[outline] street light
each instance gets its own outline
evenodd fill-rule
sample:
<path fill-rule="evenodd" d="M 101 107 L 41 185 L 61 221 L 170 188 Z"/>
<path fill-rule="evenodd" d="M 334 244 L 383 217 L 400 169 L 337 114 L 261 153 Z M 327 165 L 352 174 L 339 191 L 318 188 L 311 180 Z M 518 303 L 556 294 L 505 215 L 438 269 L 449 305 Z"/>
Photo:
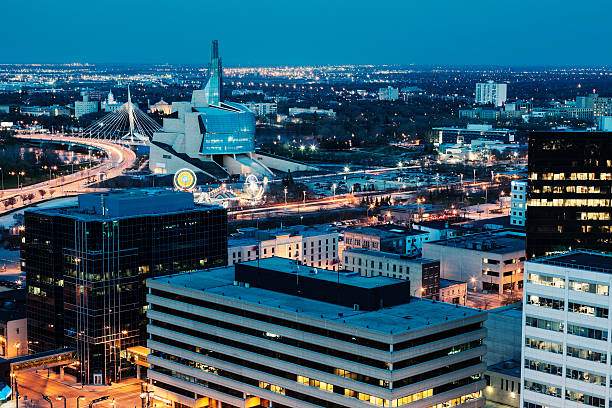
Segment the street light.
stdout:
<path fill-rule="evenodd" d="M 67 403 L 66 398 L 66 397 L 62 395 L 58 395 L 57 400 L 63 400 L 64 404 L 64 408 L 66 408 Z"/>
<path fill-rule="evenodd" d="M 471 281 L 474 285 L 474 292 L 476 292 L 476 280 L 474 276 L 473 278 L 472 276 Z"/>
<path fill-rule="evenodd" d="M 83 396 L 78 396 L 76 399 L 76 408 L 79 408 L 79 404 L 80 400 L 84 400 L 86 398 Z"/>
<path fill-rule="evenodd" d="M 373 210 L 375 206 L 373 203 L 369 205 L 366 213 L 367 217 L 368 219 L 369 217 L 369 212 L 372 208 Z"/>
<path fill-rule="evenodd" d="M 332 184 L 333 196 L 332 196 L 334 200 L 335 198 L 335 193 L 337 186 L 337 184 L 335 183 Z"/>
<path fill-rule="evenodd" d="M 345 166 L 343 170 L 344 170 L 345 173 L 348 173 L 350 170 L 351 169 L 347 166 Z"/>
<path fill-rule="evenodd" d="M 1 178 L 1 187 L 3 191 L 4 189 L 4 183 L 3 172 L 3 168 L 0 168 Z"/>
<path fill-rule="evenodd" d="M 287 195 L 288 191 L 286 186 L 284 189 L 284 194 L 285 208 L 287 205 Z"/>

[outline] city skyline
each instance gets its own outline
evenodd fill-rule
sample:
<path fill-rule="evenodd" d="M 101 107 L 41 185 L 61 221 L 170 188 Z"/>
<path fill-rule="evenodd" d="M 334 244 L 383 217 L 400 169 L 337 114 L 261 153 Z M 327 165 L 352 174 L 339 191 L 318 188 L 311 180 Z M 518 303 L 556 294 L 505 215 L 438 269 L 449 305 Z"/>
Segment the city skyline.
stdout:
<path fill-rule="evenodd" d="M 7 19 L 0 29 L 0 35 L 14 40 L 5 42 L 1 63 L 147 63 L 204 64 L 208 59 L 208 45 L 212 39 L 220 40 L 225 66 L 325 65 L 330 64 L 377 64 L 536 66 L 568 66 L 580 59 L 582 66 L 612 65 L 612 58 L 600 52 L 612 30 L 603 18 L 612 7 L 608 2 L 594 1 L 591 8 L 574 9 L 548 0 L 526 5 L 522 2 L 511 4 L 494 4 L 480 0 L 468 6 L 447 1 L 435 5 L 410 4 L 394 1 L 375 7 L 366 2 L 316 1 L 304 4 L 267 1 L 250 4 L 235 1 L 232 5 L 208 3 L 184 3 L 182 7 L 171 7 L 157 0 L 142 4 L 120 3 L 114 0 L 106 3 L 104 8 L 67 1 L 58 4 L 34 1 L 23 4 L 12 3 L 4 6 L 7 15 L 23 15 L 24 19 Z M 50 38 L 54 46 L 40 46 Z"/>

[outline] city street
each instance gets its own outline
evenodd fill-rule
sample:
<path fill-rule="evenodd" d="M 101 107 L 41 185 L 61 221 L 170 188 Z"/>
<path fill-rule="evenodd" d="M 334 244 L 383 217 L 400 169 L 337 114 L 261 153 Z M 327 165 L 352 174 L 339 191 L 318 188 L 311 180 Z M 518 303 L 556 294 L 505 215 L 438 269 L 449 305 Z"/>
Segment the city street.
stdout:
<path fill-rule="evenodd" d="M 95 407 L 105 408 L 111 407 L 114 399 L 116 408 L 140 408 L 142 403 L 140 398 L 141 388 L 141 381 L 134 379 L 130 379 L 118 384 L 114 384 L 110 386 L 84 386 L 83 388 L 67 375 L 64 381 L 60 381 L 58 375 L 51 371 L 49 379 L 46 370 L 39 370 L 38 373 L 34 372 L 21 373 L 17 376 L 20 399 L 19 406 L 24 407 L 49 407 L 49 403 L 43 399 L 43 394 L 49 397 L 54 407 L 59 408 L 64 407 L 64 401 L 57 397 L 61 395 L 66 397 L 66 408 L 77 408 L 77 398 L 81 396 L 85 397 L 79 403 L 79 407 L 87 407 L 92 400 L 109 395 L 108 399 L 95 404 Z"/>

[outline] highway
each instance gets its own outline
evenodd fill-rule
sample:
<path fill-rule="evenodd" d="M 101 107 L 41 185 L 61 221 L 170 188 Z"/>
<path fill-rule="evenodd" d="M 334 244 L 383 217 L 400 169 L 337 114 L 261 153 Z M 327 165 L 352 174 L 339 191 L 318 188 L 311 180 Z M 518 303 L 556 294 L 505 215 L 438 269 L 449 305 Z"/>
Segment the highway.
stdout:
<path fill-rule="evenodd" d="M 93 147 L 105 152 L 106 156 L 100 164 L 74 173 L 44 182 L 18 188 L 3 190 L 1 194 L 0 199 L 4 204 L 0 210 L 0 215 L 7 212 L 38 202 L 67 195 L 94 191 L 87 188 L 89 177 L 95 177 L 96 181 L 102 173 L 105 179 L 111 178 L 121 175 L 124 171 L 132 166 L 136 158 L 136 154 L 127 147 L 106 141 L 94 140 L 58 134 L 18 134 L 14 137 L 24 140 L 82 144 Z M 16 199 L 12 206 L 6 204 L 6 200 L 12 197 Z M 23 200 L 22 196 L 33 195 L 33 200 Z"/>

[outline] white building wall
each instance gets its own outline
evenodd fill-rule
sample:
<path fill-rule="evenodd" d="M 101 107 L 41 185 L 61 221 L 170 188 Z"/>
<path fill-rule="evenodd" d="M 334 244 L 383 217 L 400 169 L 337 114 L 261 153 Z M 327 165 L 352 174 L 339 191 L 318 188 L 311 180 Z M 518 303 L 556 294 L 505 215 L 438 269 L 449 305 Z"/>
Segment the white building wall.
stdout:
<path fill-rule="evenodd" d="M 610 334 L 612 321 L 609 316 L 609 311 L 612 306 L 612 299 L 609 295 L 609 289 L 612 284 L 612 274 L 574 268 L 569 265 L 558 266 L 527 261 L 523 303 L 522 379 L 521 406 L 525 403 L 557 407 L 583 407 L 587 405 L 566 399 L 566 393 L 576 392 L 587 395 L 586 399 L 600 398 L 585 404 L 609 408 L 611 393 L 610 383 L 612 372 L 610 362 Z M 535 318 L 543 320 L 542 328 L 527 326 L 527 319 Z M 570 334 L 574 327 L 584 328 L 586 336 Z M 589 285 L 596 293 L 581 291 Z M 556 302 L 551 307 L 545 306 L 550 298 Z M 594 308 L 599 308 L 600 317 L 591 315 L 596 313 Z M 584 306 L 570 308 L 570 303 Z M 559 330 L 554 325 L 563 325 Z"/>

